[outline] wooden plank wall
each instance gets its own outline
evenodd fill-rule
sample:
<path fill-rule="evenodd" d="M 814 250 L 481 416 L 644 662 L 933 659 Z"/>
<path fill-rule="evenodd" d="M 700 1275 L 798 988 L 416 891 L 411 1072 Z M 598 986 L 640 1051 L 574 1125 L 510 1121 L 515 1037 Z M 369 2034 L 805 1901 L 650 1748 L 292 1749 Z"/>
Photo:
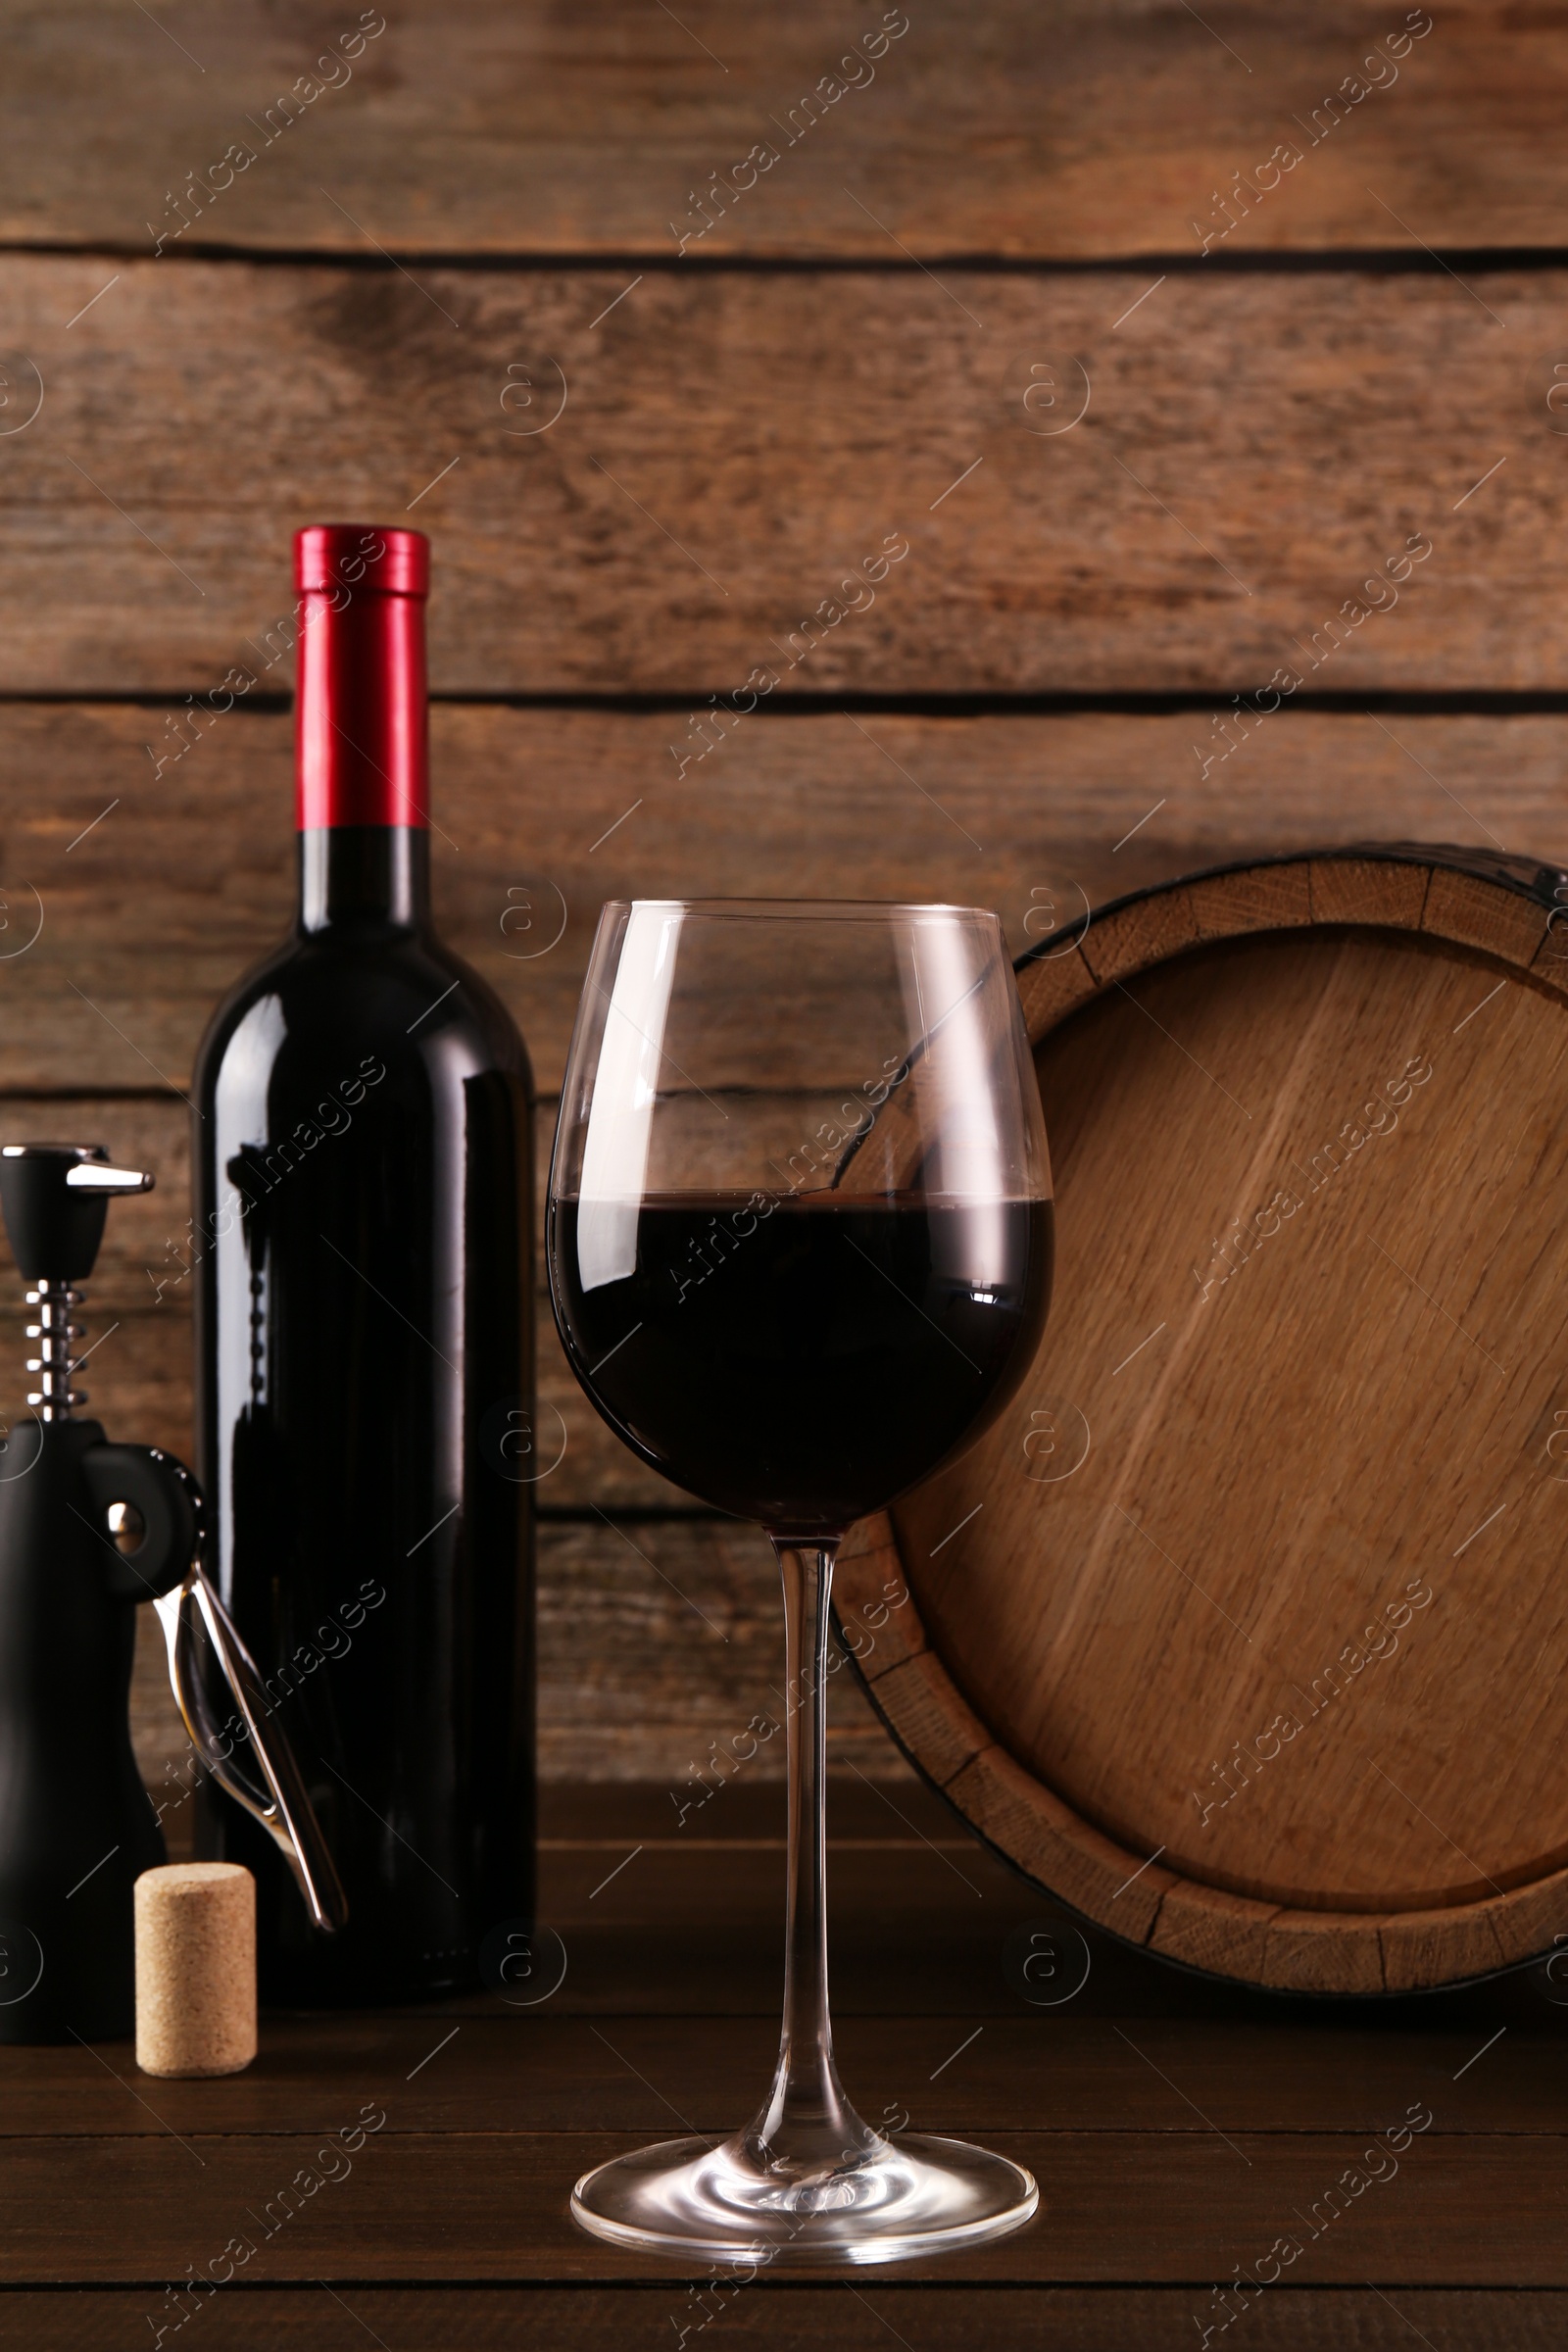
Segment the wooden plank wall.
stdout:
<path fill-rule="evenodd" d="M 432 534 L 438 891 L 443 926 L 516 1010 L 548 1096 L 558 1079 L 596 907 L 609 895 L 774 893 L 953 898 L 998 906 L 1017 950 L 1117 891 L 1235 855 L 1372 836 L 1436 839 L 1566 856 L 1568 233 L 1568 9 L 1131 0 L 657 5 L 217 0 L 17 0 L 9 9 L 0 236 L 0 1137 L 90 1134 L 158 1170 L 160 1193 L 121 1210 L 94 1294 L 93 1402 L 122 1436 L 190 1445 L 183 1087 L 211 1002 L 285 923 L 289 895 L 289 533 L 313 518 L 413 519 Z M 640 1471 L 598 1428 L 548 1341 L 543 1391 L 567 1446 L 547 1489 L 542 1609 L 545 1770 L 671 1785 L 766 1704 L 780 1668 L 766 1548 Z M 877 1778 L 903 1769 L 845 1677 L 834 1687 L 837 1759 Z M 155 1780 L 175 1748 L 148 1648 L 141 1748 Z M 21 1396 L 12 1316 L 0 1402 Z"/>

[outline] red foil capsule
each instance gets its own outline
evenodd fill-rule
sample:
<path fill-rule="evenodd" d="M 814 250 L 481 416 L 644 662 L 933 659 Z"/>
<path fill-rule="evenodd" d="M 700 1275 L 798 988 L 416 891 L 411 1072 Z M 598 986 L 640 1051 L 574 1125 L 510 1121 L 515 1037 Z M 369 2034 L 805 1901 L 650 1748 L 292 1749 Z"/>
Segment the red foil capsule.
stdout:
<path fill-rule="evenodd" d="M 299 627 L 296 707 L 297 825 L 302 829 L 340 826 L 423 826 L 427 825 L 428 747 L 424 612 L 429 576 L 429 542 L 420 531 L 366 525 L 327 525 L 301 529 L 293 541 Z"/>

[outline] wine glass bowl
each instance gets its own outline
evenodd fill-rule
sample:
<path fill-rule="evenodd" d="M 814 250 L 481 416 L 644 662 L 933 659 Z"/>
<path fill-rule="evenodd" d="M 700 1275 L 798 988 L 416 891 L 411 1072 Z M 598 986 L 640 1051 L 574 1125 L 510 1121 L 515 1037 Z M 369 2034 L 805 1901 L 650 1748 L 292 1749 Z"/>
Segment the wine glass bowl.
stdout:
<path fill-rule="evenodd" d="M 553 1302 L 569 1362 L 598 1410 L 641 1458 L 703 1500 L 763 1526 L 780 1560 L 786 1609 L 790 1829 L 784 2034 L 773 2086 L 753 2124 L 719 2144 L 696 2136 L 612 2161 L 578 2182 L 572 2212 L 600 2236 L 663 2251 L 788 2261 L 882 2262 L 1003 2233 L 1035 2210 L 1035 2183 L 1015 2165 L 955 2141 L 885 2135 L 858 2118 L 837 2080 L 828 2020 L 823 1845 L 823 1690 L 833 1552 L 851 1523 L 893 1500 L 970 1444 L 1004 1405 L 1033 1360 L 1050 1300 L 1053 1236 L 1049 1152 L 1015 989 L 995 914 L 973 909 L 854 902 L 617 902 L 602 913 L 568 1060 L 550 1185 L 548 1253 Z"/>

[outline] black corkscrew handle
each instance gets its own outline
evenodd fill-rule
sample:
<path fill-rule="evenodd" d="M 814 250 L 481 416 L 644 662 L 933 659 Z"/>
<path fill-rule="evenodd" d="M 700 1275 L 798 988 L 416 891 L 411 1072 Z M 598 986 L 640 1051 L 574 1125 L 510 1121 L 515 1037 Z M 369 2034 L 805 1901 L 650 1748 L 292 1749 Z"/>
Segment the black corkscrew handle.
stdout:
<path fill-rule="evenodd" d="M 152 1174 L 112 1165 L 104 1147 L 41 1143 L 0 1148 L 0 1204 L 19 1270 L 28 1280 L 68 1286 L 90 1275 L 103 1238 L 108 1201 L 119 1195 L 147 1193 L 155 1188 Z"/>
<path fill-rule="evenodd" d="M 297 1763 L 266 1696 L 265 1684 L 203 1569 L 208 1550 L 205 1505 L 200 1487 L 184 1465 L 158 1448 L 108 1443 L 95 1423 L 72 1423 L 74 1407 L 88 1399 L 70 1385 L 85 1358 L 71 1351 L 85 1334 L 72 1316 L 101 1246 L 110 1199 L 154 1190 L 152 1174 L 114 1165 L 104 1147 L 45 1142 L 0 1147 L 0 1210 L 38 1320 L 27 1331 L 41 1346 L 27 1367 L 40 1375 L 40 1389 L 28 1396 L 38 1420 L 16 1435 L 9 1475 L 16 1480 L 51 1451 L 66 1446 L 106 1538 L 101 1564 L 104 1592 L 113 1602 L 154 1600 L 165 1629 L 173 1695 L 201 1759 L 224 1789 L 266 1826 L 289 1860 L 315 1924 L 329 1931 L 345 1923 L 347 1902 Z M 214 1668 L 231 1705 L 225 1721 L 209 1689 Z M 234 1758 L 235 1743 L 249 1743 L 251 1772 Z"/>

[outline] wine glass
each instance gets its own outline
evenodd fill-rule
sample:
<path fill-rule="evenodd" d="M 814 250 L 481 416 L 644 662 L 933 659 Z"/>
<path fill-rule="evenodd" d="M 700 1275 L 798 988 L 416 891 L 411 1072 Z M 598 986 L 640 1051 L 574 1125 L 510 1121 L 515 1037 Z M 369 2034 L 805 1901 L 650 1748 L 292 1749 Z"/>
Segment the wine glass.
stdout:
<path fill-rule="evenodd" d="M 857 2115 L 835 2071 L 829 2019 L 824 1871 L 824 1704 L 832 1562 L 845 1530 L 946 1463 L 989 1424 L 1025 1376 L 1044 1326 L 1051 1289 L 1054 1215 L 1046 1136 L 1015 988 L 995 913 L 959 907 L 825 902 L 638 901 L 604 907 L 570 1047 L 550 1183 L 548 1251 L 554 1308 L 571 1367 L 600 1413 L 642 1460 L 711 1504 L 763 1526 L 782 1568 L 787 1642 L 788 1899 L 783 2032 L 774 2081 L 754 2120 L 725 2141 L 682 2137 L 605 2163 L 576 2182 L 572 2214 L 597 2235 L 645 2250 L 763 2261 L 881 2263 L 985 2240 L 1023 2224 L 1039 2202 L 1032 2177 L 1005 2159 L 944 2136 L 885 2135 Z"/>

